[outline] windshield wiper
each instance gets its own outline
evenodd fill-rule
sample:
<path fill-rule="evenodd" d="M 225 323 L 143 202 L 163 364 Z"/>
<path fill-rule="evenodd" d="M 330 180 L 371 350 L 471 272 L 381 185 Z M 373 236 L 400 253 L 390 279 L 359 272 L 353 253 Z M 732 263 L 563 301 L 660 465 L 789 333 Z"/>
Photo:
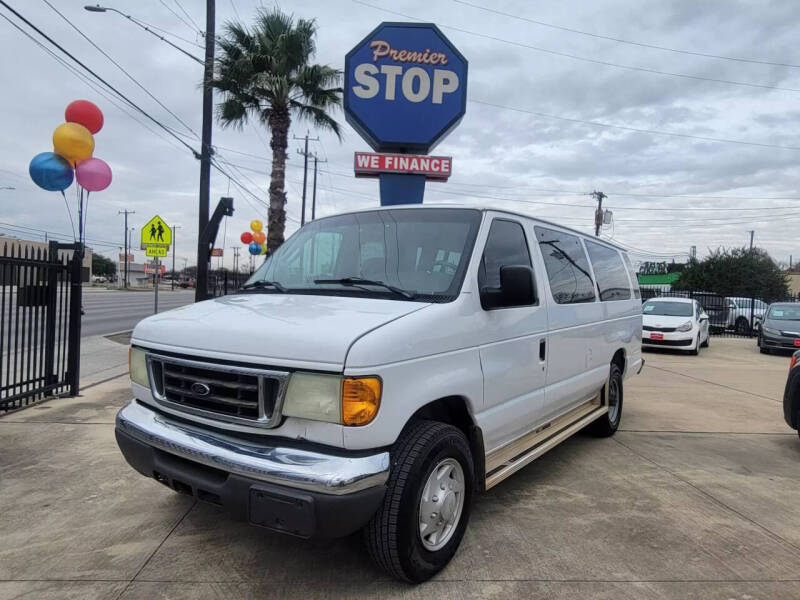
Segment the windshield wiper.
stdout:
<path fill-rule="evenodd" d="M 380 286 L 390 291 L 407 299 L 415 299 L 416 293 L 399 288 L 378 280 L 374 280 L 357 277 L 347 277 L 338 279 L 315 279 L 314 284 L 340 284 L 346 286 L 367 285 Z"/>
<path fill-rule="evenodd" d="M 241 287 L 241 290 L 257 289 L 267 287 L 272 287 L 279 291 L 283 293 L 287 293 L 288 289 L 281 284 L 275 281 L 263 280 L 259 280 L 251 283 L 246 284 Z"/>

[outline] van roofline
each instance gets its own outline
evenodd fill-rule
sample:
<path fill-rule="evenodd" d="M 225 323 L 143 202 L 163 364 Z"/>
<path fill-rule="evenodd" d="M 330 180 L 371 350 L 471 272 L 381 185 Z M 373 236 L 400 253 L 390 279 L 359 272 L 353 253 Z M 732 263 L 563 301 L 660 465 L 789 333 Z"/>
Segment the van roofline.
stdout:
<path fill-rule="evenodd" d="M 344 211 L 324 217 L 320 217 L 316 220 L 349 214 L 355 214 L 367 212 L 390 210 L 401 210 L 426 208 L 447 209 L 469 209 L 484 212 L 498 212 L 533 220 L 549 226 L 556 227 L 583 238 L 600 243 L 627 254 L 628 250 L 611 241 L 588 234 L 567 226 L 533 215 L 508 209 L 480 205 L 432 203 L 426 204 L 414 204 L 385 206 L 367 207 Z"/>

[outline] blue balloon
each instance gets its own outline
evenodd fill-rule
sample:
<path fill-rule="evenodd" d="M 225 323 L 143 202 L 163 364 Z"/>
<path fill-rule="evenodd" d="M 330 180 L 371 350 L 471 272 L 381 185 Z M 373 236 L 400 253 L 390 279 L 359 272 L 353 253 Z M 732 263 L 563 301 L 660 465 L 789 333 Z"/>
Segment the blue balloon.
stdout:
<path fill-rule="evenodd" d="M 255 242 L 251 242 L 248 247 L 250 255 L 258 255 L 262 252 L 262 247 L 259 243 Z"/>
<path fill-rule="evenodd" d="M 74 178 L 74 172 L 68 161 L 59 155 L 52 152 L 45 152 L 37 155 L 32 159 L 29 168 L 29 173 L 33 181 L 40 187 L 48 191 L 62 191 L 69 187 L 72 183 Z"/>

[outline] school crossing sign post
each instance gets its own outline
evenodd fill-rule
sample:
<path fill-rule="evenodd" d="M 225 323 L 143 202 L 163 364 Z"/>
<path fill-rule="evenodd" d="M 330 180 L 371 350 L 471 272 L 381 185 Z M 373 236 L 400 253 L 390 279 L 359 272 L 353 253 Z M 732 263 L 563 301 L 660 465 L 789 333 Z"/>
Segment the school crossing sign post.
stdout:
<path fill-rule="evenodd" d="M 381 205 L 422 203 L 426 179 L 445 181 L 450 174 L 452 159 L 448 157 L 427 157 L 428 152 L 456 127 L 465 113 L 468 63 L 464 57 L 434 24 L 385 22 L 378 26 L 345 56 L 344 108 L 346 119 L 377 153 L 356 152 L 355 163 L 356 176 L 379 176 Z"/>
<path fill-rule="evenodd" d="M 141 248 L 145 250 L 148 257 L 154 257 L 153 265 L 154 281 L 154 313 L 158 313 L 158 303 L 159 277 L 162 273 L 162 269 L 159 261 L 159 257 L 166 257 L 170 246 L 172 245 L 172 228 L 167 225 L 160 216 L 156 215 L 149 220 L 141 230 Z"/>

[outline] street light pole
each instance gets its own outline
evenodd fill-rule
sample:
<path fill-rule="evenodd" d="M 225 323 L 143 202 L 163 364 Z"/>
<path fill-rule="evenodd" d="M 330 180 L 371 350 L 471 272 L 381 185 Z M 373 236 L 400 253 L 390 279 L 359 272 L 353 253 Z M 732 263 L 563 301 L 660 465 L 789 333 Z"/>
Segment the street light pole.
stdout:
<path fill-rule="evenodd" d="M 90 12 L 104 13 L 107 12 L 114 12 L 124 17 L 149 33 L 153 35 L 182 53 L 191 59 L 203 65 L 203 61 L 170 41 L 154 31 L 133 17 L 118 10 L 110 7 L 104 7 L 98 4 L 94 6 L 88 5 L 84 6 L 84 9 Z"/>
<path fill-rule="evenodd" d="M 196 62 L 204 65 L 201 145 L 200 158 L 200 181 L 198 215 L 197 278 L 196 278 L 195 301 L 205 300 L 208 295 L 208 271 L 210 258 L 208 246 L 201 242 L 209 217 L 210 195 L 210 176 L 212 149 L 213 99 L 212 90 L 209 84 L 213 77 L 213 68 L 215 41 L 215 0 L 206 0 L 205 56 L 203 61 L 156 33 L 133 17 L 116 9 L 97 5 L 84 7 L 86 11 L 103 13 L 114 12 L 124 17 L 179 51 Z"/>
<path fill-rule="evenodd" d="M 203 242 L 203 235 L 209 220 L 211 151 L 213 98 L 210 83 L 213 78 L 213 68 L 215 39 L 215 0 L 206 0 L 205 58 L 204 67 L 203 90 L 201 157 L 198 224 L 197 269 L 195 296 L 195 301 L 205 300 L 208 296 L 208 272 L 210 259 L 208 244 Z"/>

